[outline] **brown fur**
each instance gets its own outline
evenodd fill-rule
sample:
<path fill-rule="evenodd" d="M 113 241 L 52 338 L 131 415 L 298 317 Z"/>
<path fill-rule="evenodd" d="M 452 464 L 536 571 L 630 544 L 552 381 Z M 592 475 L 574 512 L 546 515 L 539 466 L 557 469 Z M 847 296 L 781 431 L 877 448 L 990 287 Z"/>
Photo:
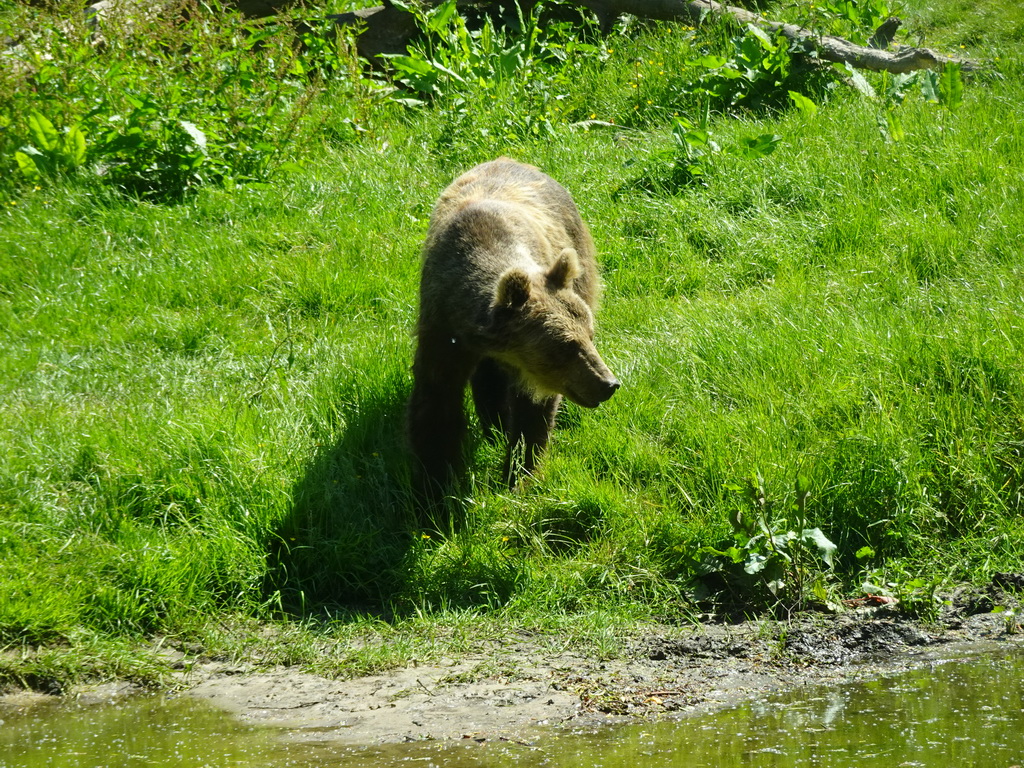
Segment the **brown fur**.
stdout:
<path fill-rule="evenodd" d="M 409 407 L 409 436 L 425 482 L 436 491 L 458 472 L 466 421 L 463 405 L 463 392 L 469 383 L 478 416 L 488 438 L 503 434 L 508 444 L 504 479 L 513 486 L 520 472 L 532 473 L 548 441 L 562 396 L 591 408 L 609 398 L 620 385 L 593 346 L 594 316 L 599 289 L 594 243 L 570 195 L 560 184 L 533 167 L 502 157 L 476 167 L 452 182 L 435 204 L 423 255 L 417 349 L 413 368 L 414 385 Z"/>

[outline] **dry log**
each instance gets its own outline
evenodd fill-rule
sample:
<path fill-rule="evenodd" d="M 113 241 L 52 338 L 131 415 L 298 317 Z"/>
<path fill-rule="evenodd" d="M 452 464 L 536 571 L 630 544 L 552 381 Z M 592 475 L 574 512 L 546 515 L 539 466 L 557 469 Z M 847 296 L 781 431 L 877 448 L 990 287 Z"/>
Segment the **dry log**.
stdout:
<path fill-rule="evenodd" d="M 926 48 L 900 46 L 887 51 L 899 21 L 891 18 L 875 33 L 869 46 L 861 46 L 839 37 L 818 34 L 797 25 L 767 20 L 746 9 L 721 4 L 713 0 L 576 0 L 575 4 L 596 13 L 601 18 L 612 18 L 627 14 L 646 19 L 684 22 L 696 26 L 704 22 L 709 16 L 731 18 L 740 24 L 753 24 L 763 29 L 784 35 L 789 41 L 815 53 L 819 60 L 850 65 L 855 68 L 899 74 L 921 69 L 938 69 L 951 62 L 960 64 L 964 70 L 979 69 L 979 63 L 941 54 Z M 402 53 L 416 31 L 410 14 L 390 6 L 379 6 L 335 17 L 338 24 L 348 24 L 361 20 L 365 27 L 356 43 L 359 54 L 372 62 L 379 53 Z"/>

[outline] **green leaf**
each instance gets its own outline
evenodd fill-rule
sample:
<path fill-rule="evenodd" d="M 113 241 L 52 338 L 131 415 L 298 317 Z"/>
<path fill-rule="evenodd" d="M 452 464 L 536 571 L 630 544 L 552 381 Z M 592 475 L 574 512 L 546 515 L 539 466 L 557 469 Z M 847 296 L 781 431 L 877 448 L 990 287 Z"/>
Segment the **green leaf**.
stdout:
<path fill-rule="evenodd" d="M 737 69 L 730 67 L 725 67 L 715 74 L 726 79 L 735 79 L 750 78 L 750 74 L 745 74 Z"/>
<path fill-rule="evenodd" d="M 798 499 L 806 499 L 806 497 L 810 495 L 811 487 L 810 481 L 804 474 L 798 474 L 795 481 L 795 492 Z"/>
<path fill-rule="evenodd" d="M 860 560 L 872 558 L 875 556 L 875 551 L 869 546 L 864 546 L 857 550 L 855 554 L 856 559 Z"/>
<path fill-rule="evenodd" d="M 920 78 L 922 74 L 922 70 L 918 70 L 910 73 L 901 73 L 892 78 L 886 90 L 885 99 L 891 105 L 897 105 L 903 103 L 909 90 Z"/>
<path fill-rule="evenodd" d="M 870 99 L 874 99 L 876 96 L 874 89 L 861 73 L 848 64 L 844 65 L 847 73 L 854 88 Z"/>
<path fill-rule="evenodd" d="M 466 81 L 464 77 L 454 70 L 439 63 L 434 63 L 435 69 L 449 76 L 458 82 L 465 83 Z"/>
<path fill-rule="evenodd" d="M 207 152 L 207 139 L 205 133 L 199 129 L 196 125 L 191 122 L 184 120 L 178 120 L 179 124 L 182 128 L 189 136 L 193 141 L 197 149 L 205 155 Z"/>
<path fill-rule="evenodd" d="M 741 139 L 734 153 L 739 156 L 751 159 L 763 157 L 769 155 L 775 150 L 782 139 L 781 135 L 773 134 L 763 134 L 756 137 L 748 137 Z"/>
<path fill-rule="evenodd" d="M 818 107 L 812 100 L 796 91 L 789 91 L 788 94 L 795 107 L 807 118 L 811 118 L 816 114 Z"/>
<path fill-rule="evenodd" d="M 963 86 L 961 75 L 961 64 L 953 62 L 947 62 L 939 78 L 938 86 L 940 99 L 940 103 L 951 110 L 955 110 L 962 102 Z"/>
<path fill-rule="evenodd" d="M 496 72 L 503 77 L 511 77 L 524 66 L 524 62 L 520 53 L 513 51 L 505 51 L 497 56 L 495 68 Z"/>
<path fill-rule="evenodd" d="M 760 553 L 754 552 L 750 554 L 744 567 L 744 572 L 750 575 L 754 575 L 764 570 L 768 563 L 768 558 Z"/>
<path fill-rule="evenodd" d="M 788 560 L 790 558 L 785 552 L 791 542 L 797 539 L 798 537 L 795 531 L 787 531 L 780 534 L 775 534 L 771 536 L 772 544 L 778 549 L 780 554 Z"/>
<path fill-rule="evenodd" d="M 32 112 L 29 118 L 29 129 L 35 142 L 42 151 L 50 152 L 56 148 L 58 141 L 58 134 L 52 123 L 44 116 L 38 112 Z"/>
<path fill-rule="evenodd" d="M 269 27 L 255 32 L 252 28 L 246 30 L 244 46 L 246 50 L 259 50 L 262 42 L 280 33 L 280 28 Z M 232 54 L 221 54 L 220 58 L 229 58 Z"/>
<path fill-rule="evenodd" d="M 902 122 L 898 115 L 892 110 L 887 110 L 884 114 L 879 116 L 878 121 L 879 129 L 882 134 L 884 139 L 888 142 L 898 142 L 905 138 L 905 132 L 902 125 Z"/>
<path fill-rule="evenodd" d="M 734 507 L 729 514 L 729 522 L 734 532 L 742 532 L 750 535 L 753 531 L 748 530 L 748 526 L 741 509 L 738 507 Z"/>
<path fill-rule="evenodd" d="M 925 100 L 932 103 L 939 103 L 940 99 L 939 92 L 939 74 L 931 70 L 923 72 L 921 80 L 921 86 L 922 94 Z"/>
<path fill-rule="evenodd" d="M 729 558 L 734 563 L 738 563 L 742 562 L 745 556 L 743 551 L 737 547 L 733 546 L 719 553 L 721 556 Z"/>
<path fill-rule="evenodd" d="M 752 24 L 748 26 L 748 32 L 758 39 L 761 42 L 762 48 L 770 52 L 774 51 L 776 47 L 767 33 L 758 27 Z"/>
<path fill-rule="evenodd" d="M 695 129 L 675 135 L 683 142 L 693 148 L 702 149 L 708 146 L 710 142 L 710 133 L 700 129 Z"/>
<path fill-rule="evenodd" d="M 447 1 L 438 6 L 427 14 L 427 26 L 430 31 L 437 32 L 443 31 L 448 25 L 457 12 L 456 0 L 445 0 Z"/>
<path fill-rule="evenodd" d="M 802 531 L 801 539 L 805 543 L 813 544 L 818 550 L 818 552 L 822 559 L 830 568 L 834 566 L 833 555 L 837 549 L 837 545 L 830 541 L 823 533 L 819 527 L 812 529 L 806 529 Z"/>
<path fill-rule="evenodd" d="M 79 126 L 73 126 L 64 137 L 64 152 L 65 158 L 72 166 L 77 168 L 85 162 L 86 156 L 86 142 L 85 135 Z"/>
<path fill-rule="evenodd" d="M 420 75 L 426 75 L 434 73 L 435 69 L 434 65 L 419 56 L 406 55 L 402 54 L 397 55 L 387 54 L 382 54 L 382 57 L 388 58 L 394 67 L 400 71 L 406 73 Z"/>
<path fill-rule="evenodd" d="M 396 103 L 414 109 L 423 107 L 427 105 L 426 101 L 412 97 L 401 97 L 391 99 Z"/>
<path fill-rule="evenodd" d="M 37 182 L 41 179 L 41 174 L 39 169 L 31 156 L 27 153 L 23 151 L 15 151 L 15 159 L 22 174 L 30 181 Z"/>
<path fill-rule="evenodd" d="M 704 55 L 690 63 L 709 69 L 719 69 L 727 63 L 727 59 L 723 57 L 711 55 Z"/>

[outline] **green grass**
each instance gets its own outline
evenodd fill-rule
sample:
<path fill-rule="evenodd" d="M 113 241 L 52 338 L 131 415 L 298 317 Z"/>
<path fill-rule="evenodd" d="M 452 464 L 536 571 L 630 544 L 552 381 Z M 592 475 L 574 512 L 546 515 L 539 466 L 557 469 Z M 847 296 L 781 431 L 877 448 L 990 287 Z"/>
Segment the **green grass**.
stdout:
<path fill-rule="evenodd" d="M 605 645 L 609 629 L 649 619 L 690 622 L 701 549 L 731 540 L 730 514 L 751 504 L 737 488 L 759 473 L 769 516 L 789 515 L 798 476 L 810 482 L 807 517 L 838 545 L 836 590 L 857 593 L 862 566 L 854 554 L 867 544 L 888 573 L 980 581 L 1024 566 L 1024 396 L 1022 104 L 1020 10 L 948 1 L 908 10 L 908 23 L 929 45 L 987 59 L 1006 77 L 968 77 L 961 106 L 951 111 L 913 94 L 894 109 L 906 135 L 888 144 L 877 126 L 887 106 L 841 86 L 815 95 L 819 110 L 716 115 L 711 126 L 722 146 L 764 132 L 784 137 L 776 152 L 758 161 L 721 153 L 709 158 L 702 184 L 647 194 L 631 183 L 664 160 L 673 112 L 696 117 L 699 101 L 663 78 L 717 38 L 661 26 L 613 34 L 600 57 L 576 57 L 569 77 L 507 82 L 414 110 L 379 102 L 344 78 L 310 107 L 293 150 L 306 168 L 261 185 L 202 186 L 173 205 L 135 201 L 77 173 L 8 191 L 0 215 L 0 632 L 0 683 L 60 684 L 91 676 L 163 680 L 149 640 L 332 671 L 376 669 L 515 625 Z M 624 388 L 595 412 L 566 405 L 540 478 L 519 494 L 503 491 L 496 449 L 474 444 L 469 475 L 440 530 L 417 528 L 402 429 L 416 312 L 419 249 L 436 194 L 461 170 L 502 153 L 539 165 L 571 189 L 598 242 L 606 289 L 597 343 Z M 573 126 L 591 116 L 624 128 Z"/>

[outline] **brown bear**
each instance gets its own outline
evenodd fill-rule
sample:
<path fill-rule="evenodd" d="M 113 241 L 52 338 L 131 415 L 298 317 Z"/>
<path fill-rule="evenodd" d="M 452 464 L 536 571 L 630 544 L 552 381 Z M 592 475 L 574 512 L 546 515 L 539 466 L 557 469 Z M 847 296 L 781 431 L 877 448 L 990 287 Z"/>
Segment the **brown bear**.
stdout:
<path fill-rule="evenodd" d="M 609 399 L 620 385 L 594 346 L 594 311 L 600 293 L 593 240 L 568 191 L 539 169 L 504 157 L 478 166 L 456 179 L 441 195 L 433 210 L 423 253 L 417 344 L 413 368 L 414 384 L 408 412 L 409 435 L 423 487 L 433 496 L 458 474 L 466 425 L 463 397 L 468 382 L 479 420 L 489 440 L 503 435 L 508 445 L 503 478 L 511 488 L 522 473 L 532 474 L 547 443 L 562 396 L 590 409 Z"/>

